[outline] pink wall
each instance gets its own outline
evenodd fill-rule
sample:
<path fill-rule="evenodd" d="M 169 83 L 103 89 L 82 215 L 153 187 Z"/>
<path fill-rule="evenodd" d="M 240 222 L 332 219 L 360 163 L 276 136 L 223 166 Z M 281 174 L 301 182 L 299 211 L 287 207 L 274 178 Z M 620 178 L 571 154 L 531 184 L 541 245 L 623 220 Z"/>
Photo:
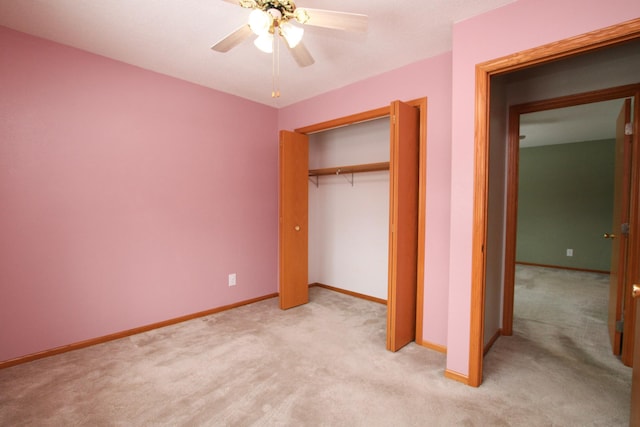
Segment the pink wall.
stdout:
<path fill-rule="evenodd" d="M 604 2 L 599 0 L 520 0 L 504 7 L 456 24 L 453 29 L 452 126 L 451 212 L 451 245 L 448 346 L 447 368 L 464 375 L 468 374 L 470 321 L 469 313 L 471 285 L 471 257 L 473 200 L 475 73 L 476 64 L 538 46 L 640 17 L 640 3 L 636 0 L 613 0 Z"/>
<path fill-rule="evenodd" d="M 277 292 L 277 110 L 272 108 L 0 27 L 0 236 L 0 361 Z M 227 274 L 237 272 L 237 287 L 227 287 Z"/>
<path fill-rule="evenodd" d="M 424 340 L 448 346 L 447 369 L 468 374 L 469 324 L 473 190 L 475 64 L 640 16 L 640 3 L 635 0 L 519 0 L 502 8 L 453 25 L 453 52 L 407 66 L 276 111 L 264 106 L 110 60 L 0 28 L 0 278 L 0 361 L 277 291 L 277 130 L 299 127 L 383 106 L 394 100 L 428 96 L 427 217 L 425 270 Z M 227 273 L 238 272 L 238 287 L 226 287 Z M 245 126 L 244 117 L 251 117 L 253 126 Z"/>
<path fill-rule="evenodd" d="M 425 294 L 423 339 L 431 344 L 446 345 L 447 323 L 449 244 L 450 165 L 451 115 L 451 54 L 447 53 L 365 80 L 282 109 L 279 115 L 279 128 L 289 130 L 389 105 L 394 100 L 409 100 L 424 97 L 428 97 L 427 126 L 427 178 L 425 273 Z"/>

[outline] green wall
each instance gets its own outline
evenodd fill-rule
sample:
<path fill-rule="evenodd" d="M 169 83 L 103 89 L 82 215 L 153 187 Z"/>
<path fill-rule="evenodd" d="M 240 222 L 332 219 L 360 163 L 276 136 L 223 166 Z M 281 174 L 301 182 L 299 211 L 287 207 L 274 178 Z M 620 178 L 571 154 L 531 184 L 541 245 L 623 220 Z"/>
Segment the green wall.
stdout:
<path fill-rule="evenodd" d="M 610 271 L 611 242 L 601 236 L 606 232 L 611 232 L 614 179 L 614 140 L 600 140 L 520 149 L 518 208 L 518 220 L 516 260 L 520 262 L 593 270 Z M 574 249 L 572 258 L 565 254 L 568 248 Z"/>

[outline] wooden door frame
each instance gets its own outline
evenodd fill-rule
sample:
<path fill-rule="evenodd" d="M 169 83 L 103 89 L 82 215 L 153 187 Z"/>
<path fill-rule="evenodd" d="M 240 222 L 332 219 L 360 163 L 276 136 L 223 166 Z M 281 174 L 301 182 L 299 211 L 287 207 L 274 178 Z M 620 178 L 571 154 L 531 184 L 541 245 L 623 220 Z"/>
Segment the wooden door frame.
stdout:
<path fill-rule="evenodd" d="M 488 210 L 489 146 L 490 78 L 495 76 L 566 58 L 640 38 L 640 17 L 609 27 L 523 51 L 476 65 L 475 118 L 475 137 L 474 192 L 473 213 L 471 295 L 469 365 L 467 384 L 476 387 L 482 383 L 484 339 L 484 320 L 486 261 L 484 249 L 487 239 Z M 632 221 L 638 217 L 637 199 L 638 187 L 632 194 L 636 201 L 632 200 Z M 634 175 L 640 165 L 635 163 Z"/>
<path fill-rule="evenodd" d="M 634 97 L 635 101 L 640 95 L 640 84 L 627 85 L 554 98 L 511 106 L 509 110 L 508 126 L 507 191 L 505 246 L 503 308 L 501 335 L 512 336 L 513 328 L 516 250 L 517 236 L 517 219 L 519 166 L 520 116 L 524 114 L 618 99 Z"/>
<path fill-rule="evenodd" d="M 634 403 L 640 401 L 640 350 L 634 355 L 634 359 L 632 373 L 631 396 L 631 402 L 630 427 L 640 427 L 640 404 Z M 635 338 L 636 342 L 640 342 L 640 316 L 637 316 L 635 320 Z M 635 305 L 635 313 L 640 313 L 640 298 L 636 298 L 632 301 Z M 635 281 L 638 277 L 638 276 L 631 278 Z M 637 348 L 640 348 L 639 344 Z"/>
<path fill-rule="evenodd" d="M 416 301 L 416 335 L 415 340 L 417 344 L 424 345 L 423 338 L 424 278 L 425 236 L 426 202 L 426 163 L 427 109 L 427 97 L 406 101 L 406 103 L 419 109 L 419 183 L 418 216 L 417 290 Z M 391 116 L 391 105 L 386 106 L 347 116 L 342 117 L 295 129 L 295 132 L 308 135 L 319 132 Z"/>

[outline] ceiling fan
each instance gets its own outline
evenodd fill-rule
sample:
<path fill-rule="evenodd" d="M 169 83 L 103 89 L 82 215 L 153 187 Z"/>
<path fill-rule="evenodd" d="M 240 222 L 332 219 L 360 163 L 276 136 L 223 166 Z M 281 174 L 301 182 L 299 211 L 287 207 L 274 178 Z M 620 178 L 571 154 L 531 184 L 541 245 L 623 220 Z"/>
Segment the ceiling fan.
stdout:
<path fill-rule="evenodd" d="M 288 49 L 299 66 L 304 67 L 311 65 L 315 62 L 313 58 L 302 42 L 302 38 L 304 31 L 303 27 L 295 24 L 307 25 L 342 30 L 361 32 L 367 32 L 368 17 L 361 14 L 297 7 L 293 0 L 222 0 L 249 9 L 254 9 L 249 16 L 249 22 L 226 36 L 211 47 L 215 51 L 226 52 L 238 45 L 253 35 L 258 36 L 253 43 L 262 51 L 270 53 L 277 49 L 277 42 L 279 37 L 283 38 Z"/>

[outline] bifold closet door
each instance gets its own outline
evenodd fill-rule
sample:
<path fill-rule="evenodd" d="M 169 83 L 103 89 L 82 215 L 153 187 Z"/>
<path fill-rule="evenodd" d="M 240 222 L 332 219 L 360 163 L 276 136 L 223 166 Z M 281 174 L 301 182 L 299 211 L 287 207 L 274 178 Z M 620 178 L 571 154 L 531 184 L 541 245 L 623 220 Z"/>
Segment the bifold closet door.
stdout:
<path fill-rule="evenodd" d="M 389 288 L 387 306 L 387 350 L 396 351 L 415 339 L 416 321 L 418 222 L 419 173 L 419 109 L 399 101 L 391 103 L 390 168 L 389 269 Z"/>
<path fill-rule="evenodd" d="M 279 146 L 279 300 L 281 309 L 286 309 L 307 303 L 309 299 L 308 292 L 308 139 L 306 135 L 288 131 L 281 131 Z"/>

